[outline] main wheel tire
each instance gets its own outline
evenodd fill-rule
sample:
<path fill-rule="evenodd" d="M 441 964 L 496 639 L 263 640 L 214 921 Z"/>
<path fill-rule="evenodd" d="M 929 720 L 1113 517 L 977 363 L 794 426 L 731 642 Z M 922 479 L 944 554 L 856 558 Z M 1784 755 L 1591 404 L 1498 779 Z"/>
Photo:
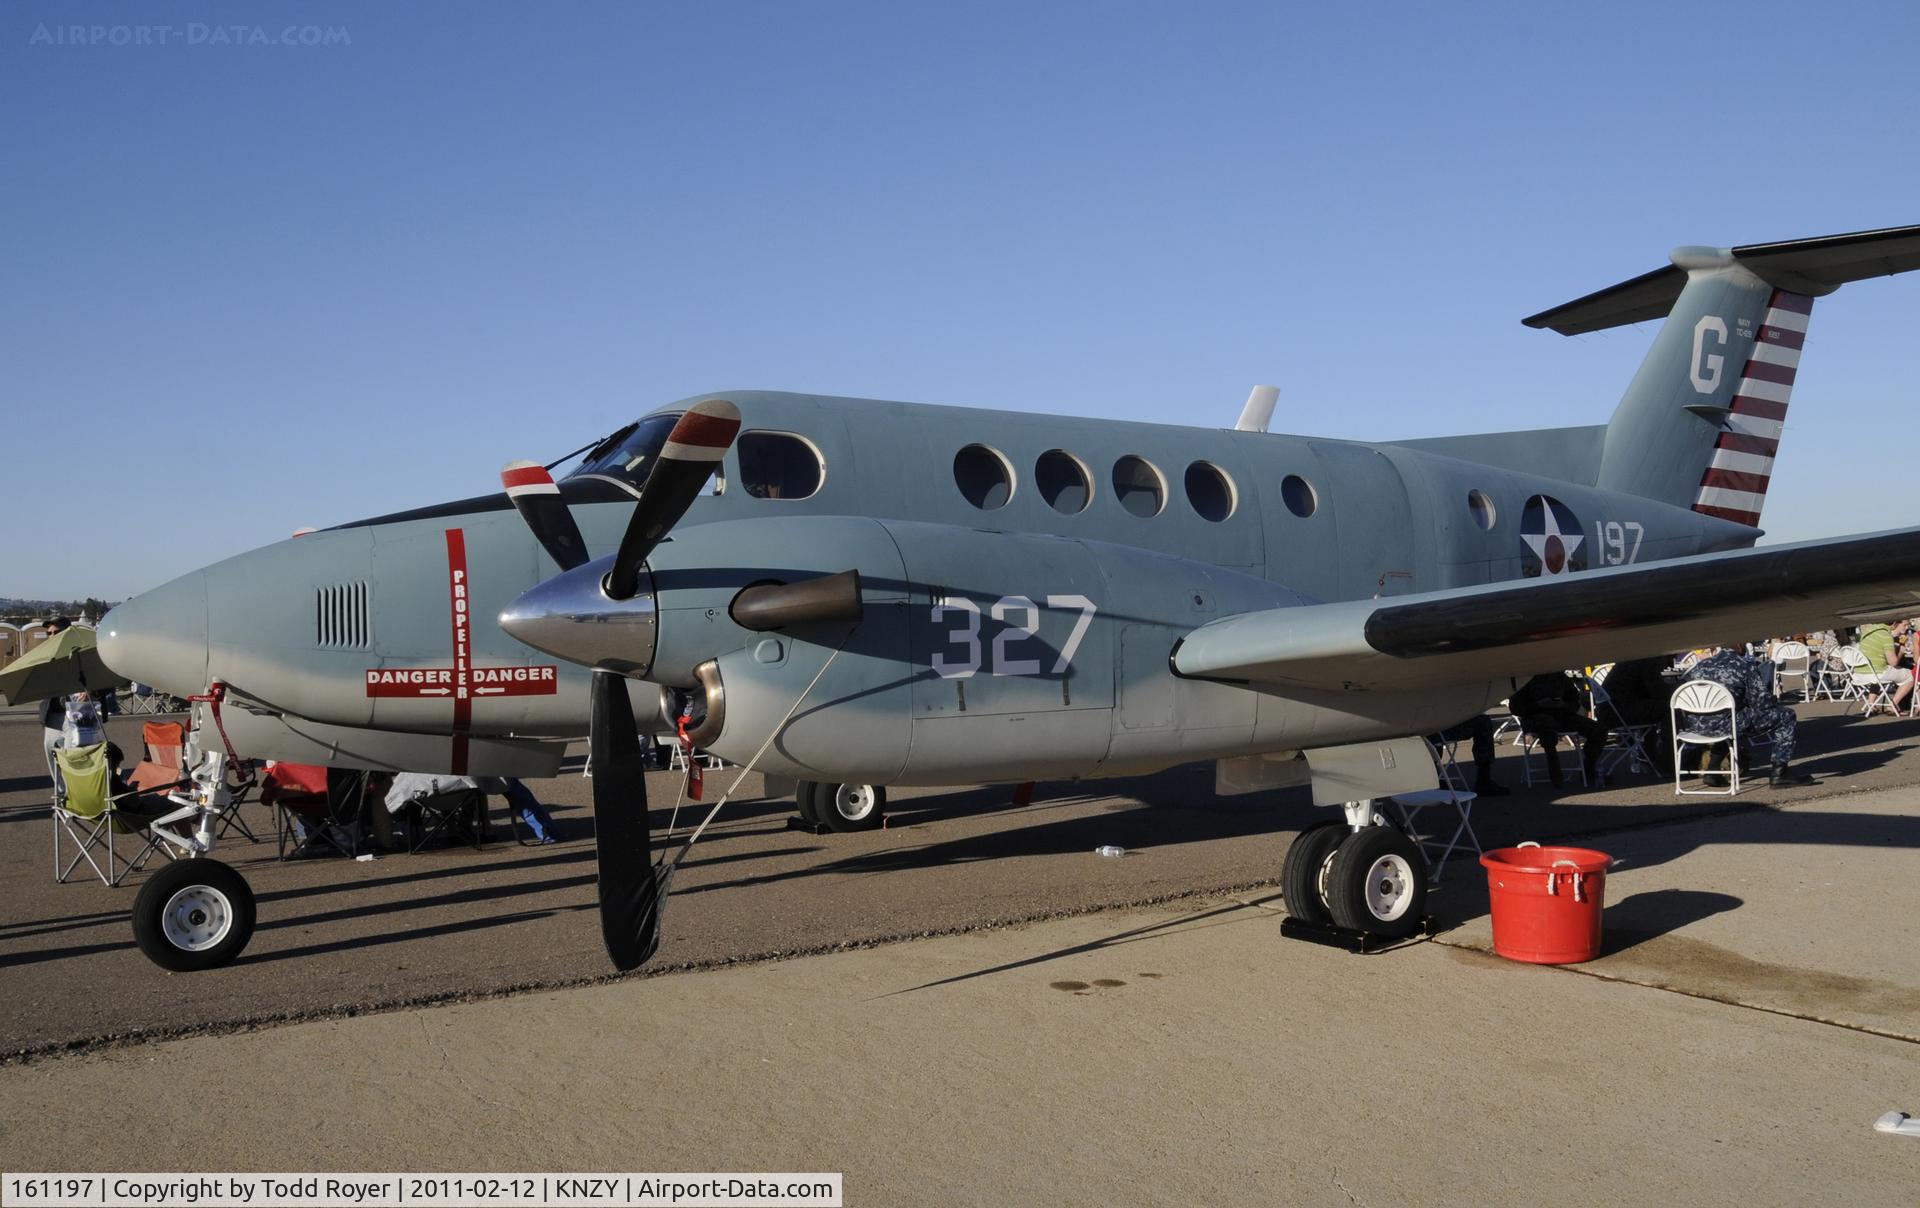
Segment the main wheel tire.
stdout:
<path fill-rule="evenodd" d="M 803 823 L 816 826 L 823 825 L 816 808 L 816 793 L 822 787 L 816 782 L 802 780 L 797 783 L 795 790 L 796 813 Z"/>
<path fill-rule="evenodd" d="M 1323 924 L 1333 921 L 1323 892 L 1325 873 L 1337 847 L 1351 831 L 1343 822 L 1329 821 L 1311 827 L 1296 836 L 1289 847 L 1284 858 L 1281 883 L 1283 899 L 1290 915 L 1305 922 Z"/>
<path fill-rule="evenodd" d="M 1335 924 L 1389 939 L 1404 938 L 1417 930 L 1423 917 L 1427 883 L 1425 862 L 1416 844 L 1391 826 L 1375 825 L 1350 835 L 1337 847 L 1327 874 L 1327 902 Z"/>
<path fill-rule="evenodd" d="M 815 808 L 821 822 L 832 830 L 843 833 L 872 830 L 882 826 L 886 796 L 884 787 L 870 784 L 822 784 L 814 800 Z"/>
<path fill-rule="evenodd" d="M 255 925 L 255 900 L 247 881 L 236 871 L 218 860 L 203 857 L 179 860 L 159 870 L 141 887 L 133 906 L 133 933 L 139 949 L 156 964 L 171 971 L 188 972 L 218 967 L 232 962 L 248 944 Z"/>

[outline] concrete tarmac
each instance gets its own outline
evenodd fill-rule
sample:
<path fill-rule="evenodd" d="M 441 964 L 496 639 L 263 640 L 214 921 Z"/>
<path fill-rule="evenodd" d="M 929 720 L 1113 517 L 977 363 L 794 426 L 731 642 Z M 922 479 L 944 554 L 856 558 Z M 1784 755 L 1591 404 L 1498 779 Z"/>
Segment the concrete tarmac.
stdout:
<path fill-rule="evenodd" d="M 263 890 L 262 931 L 242 963 L 211 974 L 161 975 L 128 947 L 124 913 L 133 888 L 50 884 L 43 812 L 1 763 L 0 993 L 14 1058 L 0 1065 L 0 1169 L 830 1170 L 846 1173 L 847 1203 L 1489 1203 L 1572 1196 L 1618 1202 L 1908 1205 L 1920 1200 L 1920 1143 L 1871 1130 L 1881 1112 L 1920 1109 L 1920 954 L 1903 925 L 1920 914 L 1912 851 L 1920 842 L 1915 723 L 1814 717 L 1802 737 L 1852 742 L 1814 750 L 1815 791 L 1677 803 L 1657 784 L 1504 799 L 1475 814 L 1487 844 L 1576 834 L 1622 861 L 1609 880 L 1608 944 L 1600 960 L 1564 970 L 1517 966 L 1490 955 L 1483 875 L 1469 860 L 1451 866 L 1432 901 L 1441 938 L 1367 958 L 1281 939 L 1272 891 L 1218 885 L 1273 876 L 1289 832 L 1322 816 L 1289 800 L 1217 800 L 1190 770 L 1117 786 L 1044 786 L 1031 807 L 997 811 L 1004 789 L 905 797 L 900 830 L 819 838 L 781 829 L 777 802 L 750 802 L 675 894 L 664 973 L 598 982 L 588 847 L 567 780 L 538 784 L 574 832 L 567 845 L 281 864 L 244 843 L 231 848 Z M 33 728 L 0 724 L 0 757 L 17 766 Z M 1104 861 L 1089 848 L 1111 837 L 1141 853 Z M 531 970 L 570 988 L 513 992 Z"/>
<path fill-rule="evenodd" d="M 553 847 L 516 847 L 496 807 L 497 840 L 480 852 L 458 846 L 358 863 L 338 858 L 278 862 L 268 812 L 250 803 L 241 811 L 264 842 L 229 837 L 216 854 L 248 876 L 259 902 L 259 930 L 238 964 L 200 975 L 167 976 L 132 946 L 127 914 L 144 873 L 111 890 L 80 871 L 68 885 L 53 884 L 46 779 L 31 711 L 0 711 L 0 1058 L 606 980 L 594 904 L 589 782 L 572 773 L 531 785 L 553 807 L 565 841 Z M 897 826 L 865 834 L 817 836 L 785 828 L 791 801 L 762 799 L 754 777 L 683 866 L 666 918 L 665 945 L 650 970 L 710 968 L 1275 884 L 1291 834 L 1326 817 L 1298 790 L 1241 797 L 1216 797 L 1208 768 L 1188 767 L 1141 780 L 1040 784 L 1029 806 L 1009 807 L 1010 789 L 898 790 L 890 807 Z M 1628 775 L 1614 788 L 1524 789 L 1520 758 L 1504 745 L 1498 771 L 1515 795 L 1476 803 L 1474 820 L 1484 844 L 1600 835 L 1787 804 L 1796 815 L 1851 791 L 1920 783 L 1920 719 L 1860 721 L 1825 704 L 1802 706 L 1801 748 L 1820 785 L 1786 794 L 1750 787 L 1736 800 L 1673 797 L 1670 784 Z M 1433 906 L 1453 924 L 1485 912 L 1472 869 L 1445 878 Z M 654 840 L 665 842 L 679 778 L 650 776 Z M 1850 824 L 1804 828 L 1806 845 L 1852 844 Z M 110 730 L 128 751 L 139 750 L 139 719 L 117 718 Z M 1713 860 L 1724 849 L 1710 820 L 1699 841 Z M 1092 850 L 1114 842 L 1137 854 L 1103 861 Z M 709 797 L 733 779 L 726 771 L 709 776 Z M 1913 847 L 1911 833 L 1886 833 L 1879 840 Z"/>
<path fill-rule="evenodd" d="M 168 1042 L 0 1068 L 7 1123 L 0 1160 L 8 1169 L 463 1170 L 776 1170 L 844 1172 L 847 1204 L 1467 1204 L 1547 1202 L 1911 1206 L 1920 1183 L 1920 1144 L 1871 1130 L 1880 1112 L 1920 1097 L 1912 1043 L 1569 971 L 1520 966 L 1438 943 L 1367 957 L 1281 940 L 1275 901 L 1250 897 L 1100 914 L 825 956 Z"/>

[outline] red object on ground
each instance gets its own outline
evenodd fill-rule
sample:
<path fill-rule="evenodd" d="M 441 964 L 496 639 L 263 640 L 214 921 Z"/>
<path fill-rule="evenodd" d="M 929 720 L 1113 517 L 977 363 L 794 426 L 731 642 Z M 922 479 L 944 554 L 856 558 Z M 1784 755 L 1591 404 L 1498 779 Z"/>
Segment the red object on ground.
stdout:
<path fill-rule="evenodd" d="M 1485 851 L 1480 861 L 1488 871 L 1494 949 L 1500 956 L 1526 963 L 1561 964 L 1586 962 L 1600 955 L 1605 877 L 1613 862 L 1608 854 L 1585 848 L 1524 846 Z"/>

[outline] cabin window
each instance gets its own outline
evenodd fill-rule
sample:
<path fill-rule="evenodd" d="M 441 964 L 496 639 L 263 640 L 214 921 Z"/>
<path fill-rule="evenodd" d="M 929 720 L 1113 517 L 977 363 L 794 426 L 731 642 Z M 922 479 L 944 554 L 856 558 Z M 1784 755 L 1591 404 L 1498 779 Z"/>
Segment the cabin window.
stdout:
<path fill-rule="evenodd" d="M 1482 490 L 1474 489 L 1469 491 L 1467 500 L 1469 512 L 1477 526 L 1483 530 L 1491 530 L 1496 523 L 1497 511 L 1491 498 Z"/>
<path fill-rule="evenodd" d="M 818 493 L 824 478 L 823 459 L 817 448 L 804 438 L 790 433 L 771 431 L 750 431 L 741 433 L 736 442 L 740 485 L 750 496 L 763 499 L 801 500 Z"/>
<path fill-rule="evenodd" d="M 1079 459 L 1059 448 L 1042 453 L 1035 466 L 1035 485 L 1049 506 L 1062 514 L 1076 514 L 1085 509 L 1091 500 L 1093 488 L 1090 473 Z"/>
<path fill-rule="evenodd" d="M 1125 509 L 1135 515 L 1145 518 L 1157 515 L 1164 507 L 1166 495 L 1166 483 L 1159 470 L 1149 462 L 1137 456 L 1127 455 L 1117 461 L 1113 470 L 1113 486 L 1118 500 Z"/>
<path fill-rule="evenodd" d="M 1237 494 L 1231 479 L 1218 467 L 1206 461 L 1196 461 L 1187 468 L 1185 475 L 1185 487 L 1187 498 L 1194 511 L 1205 520 L 1218 523 L 1225 520 L 1235 511 Z"/>
<path fill-rule="evenodd" d="M 1308 481 L 1297 475 L 1287 475 L 1283 480 L 1281 486 L 1282 499 L 1289 511 L 1297 517 L 1304 518 L 1312 516 L 1317 511 L 1317 493 Z"/>
<path fill-rule="evenodd" d="M 972 444 L 961 449 L 954 458 L 953 471 L 956 486 L 969 503 L 980 510 L 992 510 L 1005 506 L 1012 497 L 1014 486 L 1013 470 L 1010 464 L 999 452 L 980 444 Z"/>

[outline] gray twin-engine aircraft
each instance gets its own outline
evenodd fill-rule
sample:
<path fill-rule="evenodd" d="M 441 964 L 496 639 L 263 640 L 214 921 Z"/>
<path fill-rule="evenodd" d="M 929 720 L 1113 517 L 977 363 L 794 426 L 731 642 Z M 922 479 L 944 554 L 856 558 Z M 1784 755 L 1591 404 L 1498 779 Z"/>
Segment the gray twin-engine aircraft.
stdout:
<path fill-rule="evenodd" d="M 1419 852 L 1373 813 L 1371 799 L 1435 783 L 1419 738 L 1485 710 L 1531 673 L 1915 611 L 1920 594 L 1920 529 L 1752 550 L 1814 299 L 1849 281 L 1920 267 L 1919 226 L 1728 249 L 1678 248 L 1668 266 L 1525 320 L 1570 335 L 1665 316 L 1649 354 L 1607 425 L 1370 443 L 1267 434 L 1271 392 L 1256 391 L 1236 430 L 1156 425 L 752 391 L 698 397 L 660 410 L 597 443 L 559 482 L 530 462 L 503 471 L 505 491 L 305 534 L 190 574 L 115 608 L 101 625 L 103 656 L 120 673 L 182 695 L 226 684 L 228 730 L 244 755 L 362 768 L 550 776 L 567 740 L 590 734 L 603 928 L 615 964 L 632 968 L 654 951 L 665 878 L 651 861 L 636 716 L 653 726 L 663 691 L 701 702 L 694 741 L 728 759 L 798 783 L 801 812 L 842 830 L 877 824 L 887 787 L 1126 775 L 1207 759 L 1245 788 L 1311 779 L 1316 803 L 1347 806 L 1347 817 L 1296 840 L 1284 876 L 1293 913 L 1391 937 L 1416 926 L 1425 894 Z"/>

